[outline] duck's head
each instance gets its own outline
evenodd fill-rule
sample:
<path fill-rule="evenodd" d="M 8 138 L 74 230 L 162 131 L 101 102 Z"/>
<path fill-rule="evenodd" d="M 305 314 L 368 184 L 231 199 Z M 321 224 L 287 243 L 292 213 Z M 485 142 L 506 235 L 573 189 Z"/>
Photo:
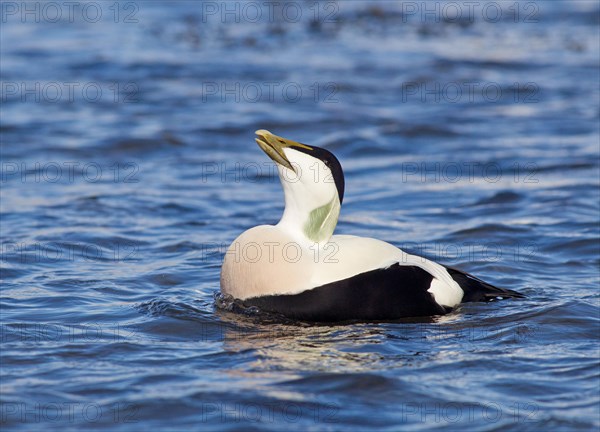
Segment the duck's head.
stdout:
<path fill-rule="evenodd" d="M 332 235 L 338 219 L 344 192 L 344 176 L 340 163 L 332 153 L 319 147 L 307 145 L 277 136 L 266 130 L 258 130 L 256 141 L 262 150 L 276 163 L 285 196 L 285 209 L 283 217 L 278 225 L 313 242 L 326 242 Z"/>

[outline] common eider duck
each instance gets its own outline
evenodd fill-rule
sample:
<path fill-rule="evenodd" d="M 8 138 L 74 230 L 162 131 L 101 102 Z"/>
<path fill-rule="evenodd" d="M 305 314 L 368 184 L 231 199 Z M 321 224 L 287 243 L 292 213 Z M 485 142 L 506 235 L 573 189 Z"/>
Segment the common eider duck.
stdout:
<path fill-rule="evenodd" d="M 275 225 L 260 225 L 245 231 L 234 241 L 225 254 L 221 272 L 220 284 L 222 293 L 233 297 L 246 306 L 256 306 L 262 311 L 279 314 L 292 319 L 313 322 L 382 321 L 447 314 L 463 302 L 480 302 L 503 298 L 516 298 L 524 296 L 512 290 L 498 288 L 467 273 L 406 252 L 382 240 L 348 235 L 334 235 L 344 195 L 344 175 L 338 159 L 328 150 L 279 137 L 266 130 L 258 130 L 256 141 L 260 148 L 276 163 L 285 198 L 285 208 L 280 221 Z"/>

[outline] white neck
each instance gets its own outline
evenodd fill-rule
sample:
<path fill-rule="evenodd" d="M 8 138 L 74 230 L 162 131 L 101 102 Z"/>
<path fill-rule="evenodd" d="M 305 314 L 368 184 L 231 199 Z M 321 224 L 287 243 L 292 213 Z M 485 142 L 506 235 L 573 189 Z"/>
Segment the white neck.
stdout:
<path fill-rule="evenodd" d="M 297 197 L 293 192 L 292 188 L 287 182 L 282 181 L 285 197 L 285 208 L 282 217 L 277 226 L 285 230 L 304 244 L 326 243 L 333 234 L 340 214 L 341 206 L 336 193 L 332 198 L 331 201 L 321 206 L 309 210 L 299 202 Z"/>

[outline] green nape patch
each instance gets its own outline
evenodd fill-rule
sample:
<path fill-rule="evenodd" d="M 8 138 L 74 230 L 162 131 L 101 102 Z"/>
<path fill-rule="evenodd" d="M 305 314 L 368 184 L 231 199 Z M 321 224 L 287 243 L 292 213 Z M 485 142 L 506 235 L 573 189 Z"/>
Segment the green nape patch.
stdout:
<path fill-rule="evenodd" d="M 305 235 L 312 241 L 319 242 L 328 238 L 332 235 L 337 223 L 341 207 L 338 197 L 334 196 L 332 200 L 328 203 L 311 211 L 308 220 L 303 227 Z"/>

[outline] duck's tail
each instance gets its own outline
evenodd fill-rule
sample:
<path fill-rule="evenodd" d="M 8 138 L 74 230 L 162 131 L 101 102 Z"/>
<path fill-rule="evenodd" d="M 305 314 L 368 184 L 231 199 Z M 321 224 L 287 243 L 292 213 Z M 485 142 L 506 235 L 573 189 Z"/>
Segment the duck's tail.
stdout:
<path fill-rule="evenodd" d="M 451 277 L 457 282 L 464 292 L 462 302 L 486 302 L 495 300 L 499 298 L 524 298 L 525 296 L 515 291 L 496 287 L 470 274 L 451 267 L 445 266 Z"/>

